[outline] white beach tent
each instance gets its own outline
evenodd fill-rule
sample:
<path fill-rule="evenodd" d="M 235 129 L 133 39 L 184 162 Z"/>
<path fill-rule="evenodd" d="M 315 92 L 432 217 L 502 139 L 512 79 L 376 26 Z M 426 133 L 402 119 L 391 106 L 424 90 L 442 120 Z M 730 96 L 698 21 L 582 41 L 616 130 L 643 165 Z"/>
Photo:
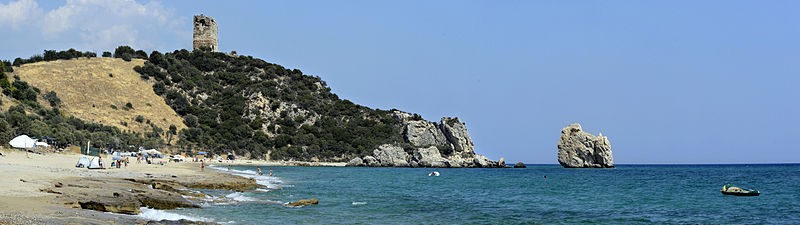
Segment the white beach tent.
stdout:
<path fill-rule="evenodd" d="M 86 167 L 89 169 L 102 169 L 105 167 L 103 167 L 104 165 L 99 161 L 100 157 L 93 157 L 90 162 L 88 166 Z"/>
<path fill-rule="evenodd" d="M 43 146 L 44 147 L 50 147 L 48 146 L 50 145 L 45 142 L 37 142 L 36 141 L 35 146 L 39 147 Z"/>
<path fill-rule="evenodd" d="M 78 161 L 76 165 L 76 167 L 85 168 L 83 167 L 88 167 L 91 161 L 91 159 L 87 156 L 81 156 Z"/>
<path fill-rule="evenodd" d="M 157 150 L 153 149 L 148 149 L 150 150 L 141 150 L 138 152 L 143 153 L 159 155 L 162 155 L 162 153 Z"/>
<path fill-rule="evenodd" d="M 10 141 L 9 142 L 10 145 L 15 148 L 34 148 L 36 141 L 26 135 L 19 135 L 21 136 L 16 137 Z"/>

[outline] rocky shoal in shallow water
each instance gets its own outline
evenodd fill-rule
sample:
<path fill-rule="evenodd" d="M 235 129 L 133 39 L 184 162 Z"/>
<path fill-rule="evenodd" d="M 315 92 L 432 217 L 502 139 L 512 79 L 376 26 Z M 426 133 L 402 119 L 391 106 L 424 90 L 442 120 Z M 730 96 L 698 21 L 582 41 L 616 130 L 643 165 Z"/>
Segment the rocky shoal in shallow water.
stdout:
<path fill-rule="evenodd" d="M 474 145 L 464 123 L 458 118 L 443 117 L 439 123 L 423 120 L 419 117 L 411 114 L 395 110 L 392 116 L 403 123 L 403 139 L 412 146 L 402 147 L 396 144 L 385 144 L 372 151 L 372 155 L 352 158 L 345 166 L 360 167 L 444 167 L 457 168 L 470 167 L 493 168 L 502 168 L 506 167 L 504 160 L 493 161 L 484 156 L 476 154 L 474 150 Z"/>
<path fill-rule="evenodd" d="M 39 191 L 56 194 L 55 202 L 74 208 L 79 208 L 99 211 L 134 215 L 141 212 L 140 208 L 145 207 L 162 210 L 180 208 L 199 208 L 200 206 L 188 200 L 184 196 L 204 197 L 206 194 L 191 188 L 212 189 L 222 189 L 238 191 L 244 191 L 264 186 L 256 183 L 254 179 L 219 173 L 202 175 L 150 177 L 138 178 L 93 177 L 83 178 L 69 178 L 58 181 L 51 187 L 43 188 Z"/>

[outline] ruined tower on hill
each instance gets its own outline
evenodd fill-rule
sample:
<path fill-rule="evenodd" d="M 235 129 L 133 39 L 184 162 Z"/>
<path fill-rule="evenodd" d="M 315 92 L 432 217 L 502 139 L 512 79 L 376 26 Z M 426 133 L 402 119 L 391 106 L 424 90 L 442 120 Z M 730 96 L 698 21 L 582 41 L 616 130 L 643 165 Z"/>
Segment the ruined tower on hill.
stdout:
<path fill-rule="evenodd" d="M 207 47 L 216 52 L 218 49 L 218 26 L 216 22 L 213 18 L 205 16 L 201 14 L 202 15 L 195 15 L 194 18 L 193 46 L 193 50 L 197 50 L 203 47 Z"/>

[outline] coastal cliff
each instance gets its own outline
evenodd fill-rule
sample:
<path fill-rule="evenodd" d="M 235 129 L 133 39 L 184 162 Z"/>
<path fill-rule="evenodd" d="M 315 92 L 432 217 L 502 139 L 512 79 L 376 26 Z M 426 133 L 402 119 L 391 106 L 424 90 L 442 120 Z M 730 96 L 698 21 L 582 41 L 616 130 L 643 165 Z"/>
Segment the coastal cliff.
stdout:
<path fill-rule="evenodd" d="M 439 123 L 423 120 L 421 117 L 397 110 L 393 110 L 391 115 L 395 120 L 400 121 L 403 132 L 403 138 L 409 144 L 404 147 L 393 144 L 384 144 L 373 150 L 372 155 L 353 158 L 346 166 L 393 167 L 445 167 L 458 168 L 467 167 L 502 168 L 506 166 L 504 160 L 492 161 L 485 157 L 474 152 L 474 145 L 464 123 L 458 118 L 443 117 Z"/>
<path fill-rule="evenodd" d="M 610 143 L 607 137 L 600 134 L 596 137 L 582 130 L 581 124 L 575 123 L 563 128 L 561 132 L 561 137 L 558 146 L 558 161 L 564 168 L 614 168 L 614 163 Z"/>

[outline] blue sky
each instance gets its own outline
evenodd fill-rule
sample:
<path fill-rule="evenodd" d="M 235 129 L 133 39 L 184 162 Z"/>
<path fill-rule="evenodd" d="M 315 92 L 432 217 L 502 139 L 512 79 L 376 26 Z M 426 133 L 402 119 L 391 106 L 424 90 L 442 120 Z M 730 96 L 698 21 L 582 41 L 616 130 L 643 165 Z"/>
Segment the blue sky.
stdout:
<path fill-rule="evenodd" d="M 339 96 L 373 108 L 398 109 L 421 114 L 425 119 L 438 121 L 442 116 L 456 116 L 465 121 L 479 152 L 494 160 L 504 157 L 507 162 L 556 163 L 557 144 L 561 129 L 571 123 L 580 122 L 587 132 L 609 136 L 616 163 L 757 163 L 800 162 L 799 128 L 800 120 L 800 18 L 798 1 L 231 1 L 20 1 L 0 1 L 1 59 L 28 57 L 45 49 L 69 49 L 108 51 L 124 43 L 138 49 L 166 51 L 191 47 L 191 15 L 202 13 L 215 18 L 220 25 L 220 51 L 235 51 L 322 77 Z"/>

